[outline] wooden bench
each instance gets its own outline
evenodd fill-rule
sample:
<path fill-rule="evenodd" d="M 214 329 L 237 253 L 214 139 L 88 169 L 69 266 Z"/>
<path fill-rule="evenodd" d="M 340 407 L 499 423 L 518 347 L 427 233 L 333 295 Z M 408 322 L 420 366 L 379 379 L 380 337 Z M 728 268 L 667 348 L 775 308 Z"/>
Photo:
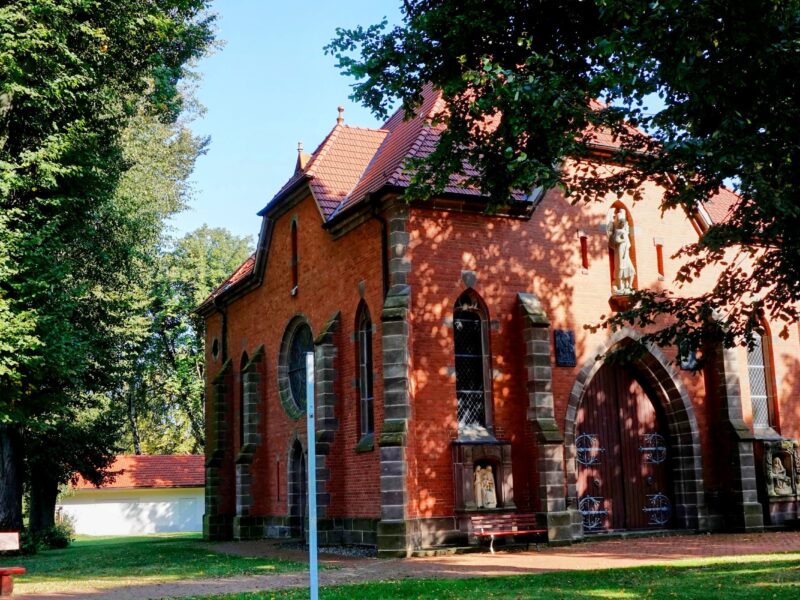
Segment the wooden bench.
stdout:
<path fill-rule="evenodd" d="M 495 538 L 500 537 L 547 534 L 547 530 L 538 526 L 535 514 L 527 514 L 505 513 L 507 514 L 478 515 L 470 517 L 474 535 L 480 539 L 490 538 L 490 553 L 495 554 L 493 546 Z"/>
<path fill-rule="evenodd" d="M 27 570 L 23 567 L 4 567 L 0 566 L 0 597 L 11 596 L 13 593 L 13 576 L 24 574 Z M 19 550 L 19 536 L 18 532 L 0 532 L 0 551 L 10 551 Z"/>

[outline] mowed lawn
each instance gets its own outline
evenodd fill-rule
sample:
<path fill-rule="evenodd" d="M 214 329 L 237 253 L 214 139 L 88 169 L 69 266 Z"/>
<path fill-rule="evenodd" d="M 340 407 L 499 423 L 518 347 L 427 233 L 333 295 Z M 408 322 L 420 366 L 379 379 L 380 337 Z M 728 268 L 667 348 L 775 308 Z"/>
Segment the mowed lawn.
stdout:
<path fill-rule="evenodd" d="M 15 594 L 63 591 L 75 592 L 93 589 L 106 589 L 130 585 L 178 581 L 188 579 L 274 573 L 305 569 L 305 565 L 294 562 L 252 557 L 244 557 L 214 552 L 201 539 L 199 534 L 165 534 L 133 537 L 107 537 L 79 538 L 67 549 L 45 551 L 31 557 L 0 557 L 0 566 L 22 565 L 28 570 L 24 576 L 15 576 Z"/>
<path fill-rule="evenodd" d="M 502 600 L 535 599 L 539 600 L 656 599 L 706 600 L 710 598 L 729 600 L 800 599 L 800 553 L 792 553 L 681 561 L 665 566 L 640 567 L 590 571 L 569 571 L 523 576 L 505 576 L 489 578 L 391 581 L 321 588 L 321 600 L 373 600 L 420 599 L 445 600 L 480 599 Z M 205 597 L 220 600 L 305 600 L 308 596 L 308 589 L 279 592 L 266 592 Z"/>

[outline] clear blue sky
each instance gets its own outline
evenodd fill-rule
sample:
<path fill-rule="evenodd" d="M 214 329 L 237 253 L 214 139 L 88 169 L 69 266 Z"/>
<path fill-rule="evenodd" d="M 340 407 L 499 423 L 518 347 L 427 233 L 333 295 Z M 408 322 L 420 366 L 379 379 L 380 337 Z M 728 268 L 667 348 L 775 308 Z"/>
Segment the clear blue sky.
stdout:
<path fill-rule="evenodd" d="M 289 2 L 274 0 L 217 0 L 215 7 L 218 14 L 218 38 L 226 44 L 213 55 L 202 60 L 197 67 L 202 77 L 197 96 L 208 112 L 192 126 L 197 133 L 211 136 L 209 152 L 198 160 L 193 179 L 197 193 L 192 208 L 173 220 L 177 235 L 193 230 L 204 223 L 256 238 L 260 222 L 255 213 L 262 208 L 294 171 L 297 141 L 303 141 L 306 151 L 312 151 L 335 124 L 338 104 L 345 105 L 345 122 L 367 127 L 380 125 L 367 110 L 349 100 L 351 80 L 340 74 L 333 57 L 324 54 L 322 48 L 335 35 L 335 28 L 378 23 L 385 15 L 392 24 L 400 20 L 400 0 L 312 0 Z"/>

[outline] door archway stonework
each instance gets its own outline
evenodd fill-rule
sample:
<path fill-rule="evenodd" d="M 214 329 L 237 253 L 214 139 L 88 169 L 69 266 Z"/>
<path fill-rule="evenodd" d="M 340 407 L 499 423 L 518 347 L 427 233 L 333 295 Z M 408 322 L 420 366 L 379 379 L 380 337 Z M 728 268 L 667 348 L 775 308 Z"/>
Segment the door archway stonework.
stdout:
<path fill-rule="evenodd" d="M 704 486 L 699 432 L 694 409 L 687 391 L 666 357 L 657 347 L 650 345 L 647 353 L 633 363 L 642 380 L 655 395 L 663 411 L 670 438 L 670 447 L 672 452 L 670 468 L 674 490 L 673 521 L 678 528 L 707 530 L 707 515 L 704 499 Z M 567 408 L 564 439 L 568 497 L 571 507 L 577 507 L 577 477 L 575 443 L 575 424 L 586 387 L 603 365 L 604 361 L 593 358 L 586 362 L 577 377 L 570 394 Z M 595 352 L 595 356 L 602 355 L 615 346 L 641 338 L 641 334 L 629 328 L 617 332 Z"/>

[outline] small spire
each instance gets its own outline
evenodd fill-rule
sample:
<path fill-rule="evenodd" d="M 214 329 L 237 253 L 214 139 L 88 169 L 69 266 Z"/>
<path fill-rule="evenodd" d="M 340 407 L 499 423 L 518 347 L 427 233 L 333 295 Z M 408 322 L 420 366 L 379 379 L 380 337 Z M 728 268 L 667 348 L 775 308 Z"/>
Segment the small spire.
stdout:
<path fill-rule="evenodd" d="M 296 164 L 295 173 L 297 173 L 304 170 L 310 160 L 311 156 L 303 151 L 303 143 L 298 141 L 297 148 L 297 160 Z"/>
<path fill-rule="evenodd" d="M 344 106 L 340 105 L 339 107 L 338 105 L 338 116 L 336 122 L 340 125 L 344 123 L 344 116 L 343 118 L 344 110 Z"/>

